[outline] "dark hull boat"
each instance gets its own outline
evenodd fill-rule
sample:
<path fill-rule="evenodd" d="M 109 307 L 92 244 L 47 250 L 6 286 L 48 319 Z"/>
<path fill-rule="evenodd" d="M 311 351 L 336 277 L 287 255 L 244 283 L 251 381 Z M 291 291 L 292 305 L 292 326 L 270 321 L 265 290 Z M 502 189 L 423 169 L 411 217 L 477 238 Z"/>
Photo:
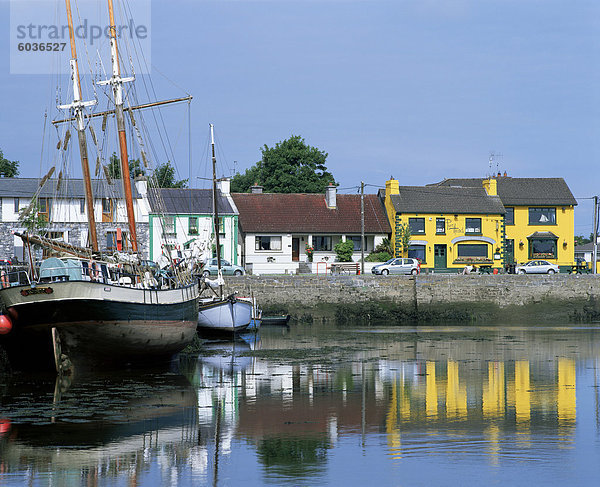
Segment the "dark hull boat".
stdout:
<path fill-rule="evenodd" d="M 68 192 L 66 155 L 51 159 L 55 165 L 41 180 L 39 188 L 28 206 L 20 212 L 20 219 L 29 232 L 15 235 L 22 238 L 29 258 L 29 272 L 21 271 L 12 276 L 0 275 L 0 297 L 5 315 L 0 316 L 0 344 L 13 364 L 28 365 L 54 362 L 57 371 L 62 372 L 74 365 L 85 368 L 97 363 L 125 362 L 133 364 L 171 357 L 194 340 L 197 323 L 198 303 L 198 286 L 187 267 L 171 260 L 162 267 L 160 276 L 145 268 L 138 236 L 129 163 L 125 109 L 128 95 L 122 84 L 134 81 L 135 77 L 123 76 L 117 43 L 117 28 L 112 0 L 107 0 L 112 73 L 111 78 L 96 84 L 107 87 L 105 93 L 111 101 L 108 111 L 91 113 L 86 108 L 96 104 L 99 100 L 83 101 L 72 12 L 70 0 L 65 0 L 71 51 L 72 102 L 57 107 L 65 112 L 65 119 L 52 121 L 58 126 L 67 123 L 77 131 L 85 197 L 83 207 L 87 215 L 87 247 L 77 247 L 70 242 L 47 238 L 39 224 L 39 218 L 51 224 L 51 214 L 57 222 L 70 212 L 68 207 L 51 211 L 48 205 L 42 218 L 37 198 L 46 184 L 53 185 L 53 195 L 60 195 L 67 200 L 74 197 L 58 191 Z M 102 206 L 96 209 L 100 184 L 94 189 L 91 181 L 86 134 L 91 133 L 98 154 L 96 172 L 98 176 L 103 166 L 107 185 L 112 178 L 102 152 L 107 136 L 105 129 L 109 114 L 116 122 L 121 196 L 111 190 L 102 199 Z M 119 226 L 116 230 L 116 246 L 109 252 L 100 250 L 96 214 L 101 212 L 104 222 L 116 222 L 119 211 L 127 215 L 126 239 Z M 130 127 L 135 128 L 138 110 L 178 100 L 129 107 Z M 100 145 L 90 121 L 100 115 L 104 117 L 100 133 L 105 137 Z M 44 252 L 38 276 L 32 246 L 39 246 Z M 149 168 L 141 134 L 138 130 L 138 146 L 145 167 Z M 57 150 L 67 151 L 70 132 L 67 128 L 63 141 L 57 145 Z M 154 174 L 145 180 L 152 186 L 159 186 Z M 51 179 L 58 166 L 58 178 Z"/>
<path fill-rule="evenodd" d="M 194 339 L 197 323 L 197 285 L 192 285 L 176 289 L 157 290 L 126 287 L 98 282 L 74 281 L 64 281 L 12 287 L 0 290 L 0 297 L 14 326 L 10 333 L 0 337 L 0 344 L 6 351 L 11 363 L 21 366 L 46 364 L 52 365 L 58 352 L 56 340 L 60 341 L 60 353 L 66 354 L 71 361 L 89 365 L 99 363 L 134 363 L 167 359 L 180 351 Z M 56 329 L 56 338 L 52 333 L 52 328 Z"/>

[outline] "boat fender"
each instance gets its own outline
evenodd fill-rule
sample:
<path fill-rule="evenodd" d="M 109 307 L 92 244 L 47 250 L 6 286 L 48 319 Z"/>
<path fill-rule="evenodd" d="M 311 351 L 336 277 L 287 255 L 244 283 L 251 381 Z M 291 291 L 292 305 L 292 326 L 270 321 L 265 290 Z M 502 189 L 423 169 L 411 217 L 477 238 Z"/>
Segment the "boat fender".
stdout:
<path fill-rule="evenodd" d="M 0 334 L 8 334 L 12 329 L 13 325 L 11 320 L 9 316 L 3 314 L 1 315 L 0 316 Z"/>
<path fill-rule="evenodd" d="M 7 274 L 5 270 L 1 270 L 0 273 L 0 283 L 1 281 L 2 288 L 6 288 L 10 286 L 10 285 Z"/>
<path fill-rule="evenodd" d="M 2 418 L 4 419 L 0 419 L 0 437 L 5 436 L 10 432 L 11 426 L 11 421 L 7 418 Z"/>

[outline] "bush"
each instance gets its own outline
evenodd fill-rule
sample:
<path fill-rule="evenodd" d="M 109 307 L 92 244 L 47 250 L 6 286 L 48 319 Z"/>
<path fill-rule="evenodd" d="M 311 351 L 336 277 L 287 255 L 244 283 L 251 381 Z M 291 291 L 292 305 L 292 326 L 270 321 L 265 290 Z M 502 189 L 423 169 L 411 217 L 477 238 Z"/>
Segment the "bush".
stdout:
<path fill-rule="evenodd" d="M 365 258 L 366 263 L 367 262 L 385 262 L 391 259 L 393 257 L 387 252 L 374 252 L 370 254 Z"/>
<path fill-rule="evenodd" d="M 344 242 L 340 242 L 335 245 L 334 250 L 337 255 L 337 262 L 351 262 L 354 249 L 354 244 L 352 240 L 347 240 Z"/>

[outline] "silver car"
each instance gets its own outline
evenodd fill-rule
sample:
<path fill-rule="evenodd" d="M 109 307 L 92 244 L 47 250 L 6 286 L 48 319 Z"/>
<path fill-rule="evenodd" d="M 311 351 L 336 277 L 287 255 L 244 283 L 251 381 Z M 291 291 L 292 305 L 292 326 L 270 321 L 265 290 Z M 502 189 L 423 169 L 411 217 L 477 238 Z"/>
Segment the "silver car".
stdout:
<path fill-rule="evenodd" d="M 536 260 L 525 263 L 527 264 L 520 265 L 515 268 L 515 272 L 518 274 L 554 274 L 559 272 L 559 266 L 555 264 L 550 263 L 544 260 Z"/>
<path fill-rule="evenodd" d="M 418 260 L 414 258 L 393 258 L 382 264 L 377 265 L 372 268 L 372 273 L 377 275 L 400 274 L 408 274 L 417 275 L 420 271 L 420 264 Z"/>

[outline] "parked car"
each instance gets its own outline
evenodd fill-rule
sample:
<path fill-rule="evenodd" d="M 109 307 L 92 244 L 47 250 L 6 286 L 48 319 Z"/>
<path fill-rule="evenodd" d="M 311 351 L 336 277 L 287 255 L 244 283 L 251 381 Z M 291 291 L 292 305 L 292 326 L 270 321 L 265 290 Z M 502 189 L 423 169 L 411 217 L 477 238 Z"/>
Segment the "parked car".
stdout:
<path fill-rule="evenodd" d="M 11 261 L 8 259 L 0 259 L 0 266 L 8 266 L 12 265 Z"/>
<path fill-rule="evenodd" d="M 558 273 L 559 269 L 558 265 L 550 263 L 544 260 L 536 260 L 525 263 L 527 264 L 520 265 L 515 268 L 515 272 L 518 274 L 551 274 Z"/>
<path fill-rule="evenodd" d="M 223 259 L 221 259 L 221 268 L 223 275 L 231 275 L 240 276 L 245 274 L 245 269 L 240 266 L 234 265 Z M 206 277 L 212 275 L 217 275 L 218 271 L 217 260 L 216 258 L 212 258 L 207 261 L 203 269 L 202 275 Z"/>
<path fill-rule="evenodd" d="M 377 265 L 372 268 L 372 273 L 377 275 L 398 274 L 409 274 L 416 275 L 420 273 L 420 263 L 418 259 L 412 258 L 393 258 L 382 264 Z"/>

